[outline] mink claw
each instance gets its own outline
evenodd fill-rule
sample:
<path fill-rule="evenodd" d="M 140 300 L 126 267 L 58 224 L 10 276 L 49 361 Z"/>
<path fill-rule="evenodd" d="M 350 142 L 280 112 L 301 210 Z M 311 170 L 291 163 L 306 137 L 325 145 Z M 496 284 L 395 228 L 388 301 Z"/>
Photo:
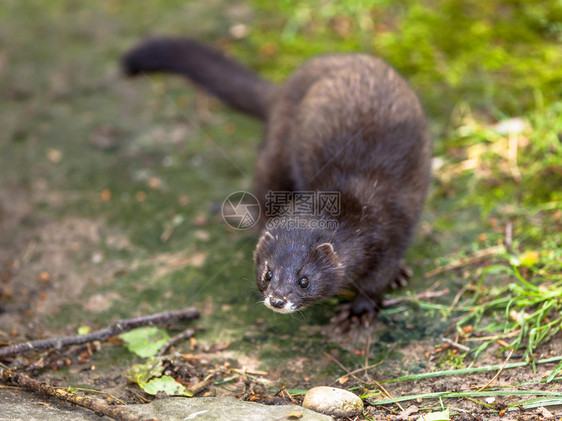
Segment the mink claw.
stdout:
<path fill-rule="evenodd" d="M 337 307 L 338 313 L 329 321 L 334 327 L 334 331 L 338 334 L 346 334 L 353 331 L 371 328 L 375 319 L 376 312 L 372 311 L 366 311 L 360 314 L 353 313 L 352 303 L 347 303 Z"/>
<path fill-rule="evenodd" d="M 409 267 L 403 266 L 401 265 L 398 273 L 395 279 L 391 282 L 389 286 L 393 290 L 399 289 L 407 286 L 408 282 L 408 280 L 412 277 L 413 273 L 411 269 Z"/>
<path fill-rule="evenodd" d="M 371 327 L 373 324 L 375 317 L 374 318 L 375 314 L 374 312 L 364 312 L 360 317 L 361 321 L 361 325 L 366 329 Z"/>

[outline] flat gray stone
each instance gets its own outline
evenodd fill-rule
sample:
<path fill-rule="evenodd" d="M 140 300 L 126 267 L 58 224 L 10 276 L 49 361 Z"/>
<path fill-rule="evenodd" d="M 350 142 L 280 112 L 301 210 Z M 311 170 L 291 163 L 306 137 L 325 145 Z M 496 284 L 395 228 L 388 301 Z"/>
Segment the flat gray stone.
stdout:
<path fill-rule="evenodd" d="M 225 420 L 234 421 L 261 420 L 268 421 L 281 419 L 288 420 L 286 416 L 292 412 L 302 413 L 302 418 L 298 418 L 298 421 L 319 421 L 332 420 L 330 416 L 323 415 L 296 405 L 277 405 L 273 406 L 243 401 L 228 397 L 210 397 L 208 398 L 168 398 L 154 401 L 144 405 L 129 405 L 128 408 L 133 412 L 140 415 L 156 417 L 162 420 L 170 421 L 201 420 Z"/>
<path fill-rule="evenodd" d="M 279 419 L 290 421 L 286 416 L 293 412 L 301 413 L 303 417 L 294 420 L 301 421 L 319 421 L 332 420 L 330 416 L 323 415 L 296 405 L 284 405 L 270 406 L 256 403 L 241 401 L 234 398 L 226 397 L 194 398 L 178 398 L 160 399 L 148 404 L 128 405 L 127 408 L 133 413 L 156 418 L 162 421 L 191 420 L 227 420 L 231 421 L 264 420 L 270 421 Z M 109 418 L 96 416 L 93 412 L 70 404 L 29 392 L 10 389 L 0 390 L 0 421 L 57 421 L 61 420 L 70 421 L 90 421 L 109 420 Z"/>
<path fill-rule="evenodd" d="M 62 420 L 75 421 L 98 421 L 102 419 L 91 411 L 62 402 L 58 400 L 20 390 L 12 389 L 4 389 L 0 391 L 0 421 L 58 421 Z"/>

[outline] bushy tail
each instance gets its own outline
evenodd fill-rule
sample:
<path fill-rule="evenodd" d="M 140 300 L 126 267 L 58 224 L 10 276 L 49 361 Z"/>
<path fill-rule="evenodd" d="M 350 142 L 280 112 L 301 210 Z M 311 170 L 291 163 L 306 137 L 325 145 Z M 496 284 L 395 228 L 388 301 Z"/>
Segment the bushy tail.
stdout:
<path fill-rule="evenodd" d="M 261 78 L 259 75 L 224 55 L 219 51 L 188 38 L 159 38 L 146 41 L 137 46 L 122 57 L 122 65 L 125 72 L 129 75 L 156 72 L 176 73 L 186 76 L 231 106 L 251 115 L 266 120 L 272 96 L 275 89 L 274 84 Z"/>

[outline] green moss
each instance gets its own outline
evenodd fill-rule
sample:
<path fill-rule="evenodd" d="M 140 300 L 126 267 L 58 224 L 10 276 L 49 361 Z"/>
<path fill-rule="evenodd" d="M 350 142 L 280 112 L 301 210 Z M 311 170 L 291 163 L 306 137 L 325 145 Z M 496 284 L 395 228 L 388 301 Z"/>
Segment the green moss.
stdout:
<path fill-rule="evenodd" d="M 551 1 L 516 2 L 504 1 L 483 4 L 476 0 L 469 1 L 457 0 L 442 2 L 431 0 L 416 2 L 408 0 L 367 2 L 326 0 L 315 4 L 300 0 L 290 0 L 279 3 L 266 0 L 251 0 L 258 11 L 257 25 L 242 48 L 247 49 L 248 44 L 260 49 L 266 45 L 275 44 L 279 53 L 255 63 L 276 78 L 298 62 L 295 56 L 306 57 L 332 51 L 363 51 L 375 53 L 385 58 L 407 76 L 420 93 L 431 116 L 444 123 L 460 98 L 470 103 L 473 108 L 488 112 L 515 114 L 531 109 L 536 103 L 537 94 L 546 103 L 557 100 L 562 92 L 562 58 L 558 51 L 562 33 L 562 5 Z M 338 19 L 347 23 L 338 27 Z"/>
<path fill-rule="evenodd" d="M 462 354 L 457 351 L 453 351 L 449 349 L 441 353 L 439 360 L 439 364 L 442 369 L 460 369 L 464 367 L 464 360 L 467 354 Z"/>

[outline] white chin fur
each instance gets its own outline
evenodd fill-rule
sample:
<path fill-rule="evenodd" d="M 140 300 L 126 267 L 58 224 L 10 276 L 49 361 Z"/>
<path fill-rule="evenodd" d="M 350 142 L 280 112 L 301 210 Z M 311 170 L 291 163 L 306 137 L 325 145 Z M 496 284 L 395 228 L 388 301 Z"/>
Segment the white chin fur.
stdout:
<path fill-rule="evenodd" d="M 291 302 L 287 302 L 284 307 L 280 308 L 273 307 L 270 302 L 270 297 L 266 297 L 264 301 L 264 304 L 270 309 L 276 312 L 284 314 L 288 314 L 293 312 L 297 310 L 295 305 Z"/>

